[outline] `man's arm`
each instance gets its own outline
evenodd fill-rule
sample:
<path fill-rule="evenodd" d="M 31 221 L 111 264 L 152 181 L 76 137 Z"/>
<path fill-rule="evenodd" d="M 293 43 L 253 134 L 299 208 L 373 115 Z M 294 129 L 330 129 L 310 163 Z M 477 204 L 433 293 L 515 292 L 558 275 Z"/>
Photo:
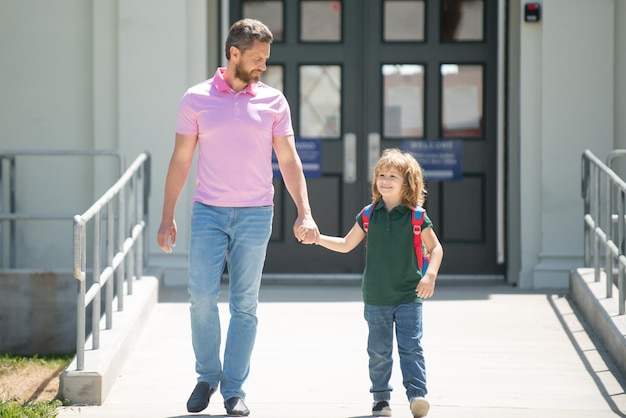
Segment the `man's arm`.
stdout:
<path fill-rule="evenodd" d="M 164 252 L 169 253 L 173 250 L 170 246 L 174 247 L 176 243 L 176 237 L 177 229 L 174 217 L 176 205 L 184 187 L 192 164 L 198 137 L 194 135 L 184 135 L 176 133 L 175 147 L 170 160 L 166 181 L 161 223 L 157 235 L 157 241 L 159 246 Z"/>
<path fill-rule="evenodd" d="M 278 137 L 273 138 L 273 145 L 277 158 L 284 183 L 297 208 L 298 216 L 293 228 L 294 236 L 300 241 L 314 242 L 318 240 L 319 236 L 319 231 L 312 215 L 308 197 L 308 192 L 306 182 L 302 168 L 302 164 L 296 150 L 294 135 Z"/>

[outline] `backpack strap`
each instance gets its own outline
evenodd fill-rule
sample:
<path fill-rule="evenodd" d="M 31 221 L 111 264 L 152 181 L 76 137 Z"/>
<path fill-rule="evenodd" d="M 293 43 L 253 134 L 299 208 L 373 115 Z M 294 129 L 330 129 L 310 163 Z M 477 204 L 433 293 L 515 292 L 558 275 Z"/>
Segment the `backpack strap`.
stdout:
<path fill-rule="evenodd" d="M 422 273 L 426 271 L 429 257 L 426 250 L 425 246 L 422 241 L 421 236 L 421 232 L 423 221 L 424 221 L 425 211 L 421 206 L 416 206 L 412 211 L 412 220 L 414 239 L 414 245 L 418 266 L 422 272 Z"/>
<path fill-rule="evenodd" d="M 361 218 L 362 218 L 364 232 L 365 230 L 366 234 L 368 230 L 369 220 L 371 214 L 372 204 L 369 204 L 363 208 L 362 214 Z"/>
<path fill-rule="evenodd" d="M 363 228 L 366 234 L 367 234 L 368 230 L 369 220 L 371 213 L 372 208 L 373 204 L 369 204 L 363 208 L 361 217 L 363 225 Z M 365 245 L 367 248 L 367 236 L 366 237 Z"/>

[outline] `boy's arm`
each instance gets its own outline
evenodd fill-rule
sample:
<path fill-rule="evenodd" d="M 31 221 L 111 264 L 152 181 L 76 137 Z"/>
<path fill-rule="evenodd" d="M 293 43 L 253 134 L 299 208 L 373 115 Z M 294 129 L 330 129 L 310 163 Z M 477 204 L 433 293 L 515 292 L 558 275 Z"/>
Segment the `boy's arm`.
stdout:
<path fill-rule="evenodd" d="M 353 249 L 362 241 L 365 236 L 365 233 L 356 221 L 355 224 L 345 237 L 337 237 L 324 235 L 320 234 L 318 239 L 314 243 L 321 246 L 333 251 L 344 253 L 350 252 Z M 306 243 L 312 243 L 314 242 L 303 242 Z"/>
<path fill-rule="evenodd" d="M 424 275 L 418 284 L 416 290 L 418 297 L 425 299 L 433 296 L 434 292 L 436 278 L 443 259 L 443 249 L 432 227 L 421 230 L 421 236 L 422 240 L 426 246 L 429 254 L 429 261 L 428 268 Z"/>

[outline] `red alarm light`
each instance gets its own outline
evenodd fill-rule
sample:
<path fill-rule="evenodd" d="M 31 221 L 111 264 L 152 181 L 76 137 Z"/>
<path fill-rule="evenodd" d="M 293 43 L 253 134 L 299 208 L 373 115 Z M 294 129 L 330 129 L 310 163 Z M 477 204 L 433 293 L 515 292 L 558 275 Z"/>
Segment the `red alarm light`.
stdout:
<path fill-rule="evenodd" d="M 526 3 L 524 9 L 524 20 L 527 22 L 538 22 L 540 19 L 540 4 L 536 2 L 532 3 Z"/>

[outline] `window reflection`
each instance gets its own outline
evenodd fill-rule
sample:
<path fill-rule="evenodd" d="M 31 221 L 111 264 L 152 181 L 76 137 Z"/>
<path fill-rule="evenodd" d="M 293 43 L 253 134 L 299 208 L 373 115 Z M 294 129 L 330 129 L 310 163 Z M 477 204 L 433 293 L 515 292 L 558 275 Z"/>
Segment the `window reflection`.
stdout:
<path fill-rule="evenodd" d="M 337 1 L 301 1 L 301 14 L 300 19 L 301 29 L 300 40 L 307 42 L 337 42 L 341 41 L 341 2 Z"/>
<path fill-rule="evenodd" d="M 384 2 L 384 41 L 424 41 L 424 24 L 425 8 L 423 0 L 388 0 Z"/>
<path fill-rule="evenodd" d="M 308 138 L 340 138 L 341 125 L 341 67 L 337 65 L 302 65 L 300 69 L 300 136 Z"/>
<path fill-rule="evenodd" d="M 244 0 L 243 5 L 243 17 L 256 19 L 261 21 L 268 26 L 274 37 L 274 41 L 278 42 L 282 42 L 284 39 L 283 14 L 283 1 Z"/>
<path fill-rule="evenodd" d="M 483 67 L 478 65 L 441 65 L 441 71 L 443 92 L 442 97 L 442 136 L 460 138 L 483 137 Z"/>
<path fill-rule="evenodd" d="M 484 0 L 443 0 L 441 17 L 442 21 L 441 28 L 441 37 L 443 41 L 479 41 L 483 40 Z"/>
<path fill-rule="evenodd" d="M 424 94 L 424 67 L 420 65 L 403 64 L 392 65 L 382 65 L 384 110 L 383 119 L 383 131 L 385 137 L 424 137 L 424 114 L 423 110 Z"/>

